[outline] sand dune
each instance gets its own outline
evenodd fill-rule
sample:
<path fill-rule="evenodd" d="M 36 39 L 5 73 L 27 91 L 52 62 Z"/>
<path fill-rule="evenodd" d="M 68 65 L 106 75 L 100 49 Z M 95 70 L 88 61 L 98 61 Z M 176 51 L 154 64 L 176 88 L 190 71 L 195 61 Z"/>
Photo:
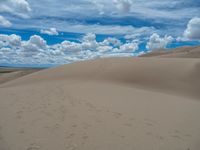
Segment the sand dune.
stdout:
<path fill-rule="evenodd" d="M 200 121 L 199 117 L 200 111 L 200 59 L 183 58 L 108 58 L 81 62 L 41 71 L 23 77 L 0 85 L 0 150 L 107 150 L 200 150 Z"/>
<path fill-rule="evenodd" d="M 0 66 L 0 84 L 13 80 L 14 80 L 23 76 L 25 76 L 34 72 L 42 70 L 43 69 L 36 69 L 30 68 L 32 69 L 20 68 L 7 68 L 3 67 L 1 68 Z"/>
<path fill-rule="evenodd" d="M 162 49 L 158 50 L 145 54 L 141 55 L 141 57 L 160 57 L 175 58 L 200 58 L 200 46 L 196 46 L 192 47 L 190 46 L 186 46 L 188 47 L 181 47 L 174 49 Z"/>

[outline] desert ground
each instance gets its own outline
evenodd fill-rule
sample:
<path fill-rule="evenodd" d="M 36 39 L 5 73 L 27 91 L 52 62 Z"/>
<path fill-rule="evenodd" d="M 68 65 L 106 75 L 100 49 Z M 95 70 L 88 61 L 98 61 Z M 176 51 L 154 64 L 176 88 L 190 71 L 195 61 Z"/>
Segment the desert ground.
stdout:
<path fill-rule="evenodd" d="M 194 52 L 190 46 L 189 50 L 182 49 L 174 50 L 165 54 L 156 54 L 161 52 L 154 52 L 141 57 L 133 58 L 106 58 L 79 62 L 58 67 L 39 71 L 33 73 L 1 84 L 0 87 L 0 150 L 200 150 L 200 58 L 200 51 L 198 46 Z"/>

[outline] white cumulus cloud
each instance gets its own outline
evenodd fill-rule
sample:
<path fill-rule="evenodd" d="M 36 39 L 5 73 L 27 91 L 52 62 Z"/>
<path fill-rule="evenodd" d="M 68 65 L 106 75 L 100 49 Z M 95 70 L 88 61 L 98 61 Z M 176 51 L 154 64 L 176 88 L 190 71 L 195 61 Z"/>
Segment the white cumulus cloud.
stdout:
<path fill-rule="evenodd" d="M 59 35 L 59 34 L 56 28 L 50 28 L 48 29 L 43 29 L 39 32 L 43 34 L 54 35 Z"/>
<path fill-rule="evenodd" d="M 17 35 L 13 34 L 10 35 L 0 34 L 0 41 L 2 46 L 6 46 L 15 47 L 21 46 L 21 37 Z"/>
<path fill-rule="evenodd" d="M 138 43 L 127 43 L 125 44 L 120 46 L 120 47 L 119 51 L 124 52 L 133 52 L 137 50 L 138 50 Z"/>
<path fill-rule="evenodd" d="M 21 55 L 24 57 L 34 57 L 36 55 L 41 55 L 41 53 L 45 53 L 46 48 L 47 50 L 47 45 L 45 40 L 39 36 L 37 35 L 33 35 L 33 37 L 32 35 L 28 41 L 22 41 L 22 45 L 20 49 L 21 49 Z"/>
<path fill-rule="evenodd" d="M 104 40 L 101 44 L 104 45 L 110 45 L 116 47 L 121 45 L 122 44 L 121 41 L 115 38 L 108 37 L 108 38 Z"/>
<path fill-rule="evenodd" d="M 91 59 L 99 57 L 108 56 L 132 56 L 134 52 L 138 49 L 138 43 L 133 41 L 124 43 L 120 42 L 118 39 L 110 37 L 103 40 L 99 42 L 96 40 L 96 35 L 92 33 L 88 33 L 81 38 L 83 39 L 79 42 L 74 42 L 65 40 L 63 42 L 52 45 L 48 45 L 46 41 L 41 37 L 37 35 L 34 35 L 29 38 L 29 40 L 22 40 L 20 36 L 13 34 L 12 35 L 0 34 L 0 63 L 7 62 L 11 63 L 34 64 L 38 63 L 39 64 L 62 64 L 77 61 Z"/>
<path fill-rule="evenodd" d="M 82 49 L 82 47 L 80 43 L 78 43 L 67 41 L 63 41 L 62 43 L 57 45 L 60 49 L 60 51 L 67 53 L 70 53 L 68 52 L 73 53 L 80 52 Z"/>
<path fill-rule="evenodd" d="M 169 43 L 173 41 L 173 37 L 165 35 L 163 38 L 161 37 L 156 33 L 155 33 L 151 35 L 149 41 L 147 43 L 146 48 L 152 50 L 160 49 L 162 48 L 166 48 L 166 47 Z"/>
<path fill-rule="evenodd" d="M 29 42 L 28 40 L 28 44 L 33 44 L 39 48 L 45 48 L 46 46 L 46 41 L 44 39 L 37 35 L 33 35 L 32 37 L 31 35 Z"/>
<path fill-rule="evenodd" d="M 200 18 L 196 17 L 194 18 L 192 18 L 188 23 L 186 30 L 184 32 L 184 37 L 191 40 L 196 40 L 194 39 L 199 40 L 200 40 Z"/>

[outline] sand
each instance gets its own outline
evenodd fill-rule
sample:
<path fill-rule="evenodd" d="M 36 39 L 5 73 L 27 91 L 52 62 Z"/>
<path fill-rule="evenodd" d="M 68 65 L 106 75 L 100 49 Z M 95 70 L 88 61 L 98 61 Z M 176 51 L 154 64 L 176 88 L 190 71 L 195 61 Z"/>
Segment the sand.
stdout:
<path fill-rule="evenodd" d="M 0 150 L 199 150 L 200 148 L 200 85 L 200 59 L 190 58 L 108 58 L 89 61 L 80 62 L 40 71 L 0 85 Z"/>
<path fill-rule="evenodd" d="M 23 76 L 36 72 L 41 70 L 43 69 L 37 68 L 39 69 L 35 68 L 36 69 L 30 68 L 14 68 L 4 67 L 0 67 L 0 84 L 13 80 L 14 80 Z"/>
<path fill-rule="evenodd" d="M 165 49 L 155 50 L 145 54 L 144 54 L 139 57 L 159 57 L 163 58 L 161 57 L 168 58 L 200 58 L 200 46 L 184 46 L 186 47 L 181 47 L 173 49 Z"/>

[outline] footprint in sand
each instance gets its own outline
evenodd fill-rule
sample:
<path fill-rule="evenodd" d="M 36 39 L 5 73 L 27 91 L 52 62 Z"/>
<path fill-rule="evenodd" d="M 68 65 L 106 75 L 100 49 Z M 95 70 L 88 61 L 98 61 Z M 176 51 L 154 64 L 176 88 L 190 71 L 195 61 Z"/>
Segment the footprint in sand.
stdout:
<path fill-rule="evenodd" d="M 190 134 L 186 134 L 183 136 L 188 137 L 192 137 L 192 135 Z"/>
<path fill-rule="evenodd" d="M 52 126 L 47 126 L 43 127 L 48 130 L 47 131 L 50 133 L 53 133 L 60 129 L 61 125 L 57 123 L 58 124 L 56 124 Z"/>
<path fill-rule="evenodd" d="M 96 107 L 92 104 L 88 102 L 85 103 L 85 104 L 89 109 L 89 111 L 93 111 L 97 112 L 97 111 Z"/>
<path fill-rule="evenodd" d="M 116 136 L 123 139 L 123 138 L 127 137 L 125 136 L 120 134 L 113 131 L 110 133 L 115 136 L 116 138 Z"/>
<path fill-rule="evenodd" d="M 164 137 L 159 135 L 156 135 L 156 138 L 160 140 L 164 140 Z"/>
<path fill-rule="evenodd" d="M 75 124 L 70 127 L 75 128 L 78 126 L 78 125 Z"/>
<path fill-rule="evenodd" d="M 149 126 L 153 127 L 154 125 L 152 123 L 146 122 L 144 123 L 148 126 Z"/>
<path fill-rule="evenodd" d="M 23 111 L 22 110 L 15 113 L 17 114 L 16 117 L 17 119 L 21 119 L 22 117 Z"/>
<path fill-rule="evenodd" d="M 182 133 L 178 130 L 174 130 L 174 133 L 178 134 Z"/>
<path fill-rule="evenodd" d="M 71 133 L 67 135 L 66 135 L 65 139 L 70 139 L 74 137 L 75 135 L 75 133 Z"/>
<path fill-rule="evenodd" d="M 131 127 L 132 127 L 132 124 L 130 123 L 125 123 L 124 126 Z"/>
<path fill-rule="evenodd" d="M 153 137 L 155 137 L 155 138 L 160 140 L 164 140 L 164 137 L 160 135 L 156 135 L 151 132 L 146 132 L 146 135 Z"/>
<path fill-rule="evenodd" d="M 95 118 L 95 122 L 98 123 L 102 123 L 103 121 L 101 119 L 97 118 Z"/>
<path fill-rule="evenodd" d="M 158 124 L 155 120 L 146 118 L 144 120 L 144 124 L 146 124 L 148 126 L 152 126 L 152 127 L 157 124 Z"/>
<path fill-rule="evenodd" d="M 22 129 L 18 132 L 21 134 L 24 134 L 25 133 L 24 129 Z"/>
<path fill-rule="evenodd" d="M 66 99 L 68 99 L 70 104 L 72 107 L 76 107 L 76 106 L 81 104 L 80 100 L 77 98 L 73 96 L 68 93 L 66 93 Z"/>
<path fill-rule="evenodd" d="M 177 130 L 175 130 L 171 133 L 170 134 L 172 138 L 175 138 L 181 140 L 182 138 L 182 136 L 181 131 Z M 184 136 L 184 135 L 183 134 L 183 136 Z"/>
<path fill-rule="evenodd" d="M 83 139 L 85 140 L 89 138 L 89 136 L 85 135 L 83 135 L 82 138 Z"/>
<path fill-rule="evenodd" d="M 153 136 L 153 133 L 151 132 L 146 132 L 146 135 Z"/>
<path fill-rule="evenodd" d="M 135 118 L 131 118 L 128 120 L 132 121 L 135 121 Z"/>
<path fill-rule="evenodd" d="M 65 121 L 66 116 L 67 112 L 67 110 L 65 106 L 63 105 L 60 106 L 58 111 L 59 111 L 60 120 L 61 122 Z"/>
<path fill-rule="evenodd" d="M 93 126 L 87 123 L 83 123 L 83 125 L 82 123 L 83 129 L 87 130 L 89 128 Z"/>
<path fill-rule="evenodd" d="M 28 148 L 25 150 L 40 150 L 41 148 L 41 146 L 37 144 L 33 143 L 34 144 L 30 144 Z"/>
<path fill-rule="evenodd" d="M 178 135 L 171 135 L 171 137 L 181 140 L 182 138 Z"/>
<path fill-rule="evenodd" d="M 66 150 L 77 150 L 77 145 L 73 144 L 66 146 Z"/>
<path fill-rule="evenodd" d="M 118 119 L 119 118 L 122 116 L 122 113 L 117 112 L 113 112 L 113 116 Z"/>
<path fill-rule="evenodd" d="M 125 136 L 121 135 L 118 136 L 121 138 L 125 138 Z"/>
<path fill-rule="evenodd" d="M 152 126 L 158 124 L 155 120 L 146 118 L 145 117 L 144 121 L 146 125 Z"/>

